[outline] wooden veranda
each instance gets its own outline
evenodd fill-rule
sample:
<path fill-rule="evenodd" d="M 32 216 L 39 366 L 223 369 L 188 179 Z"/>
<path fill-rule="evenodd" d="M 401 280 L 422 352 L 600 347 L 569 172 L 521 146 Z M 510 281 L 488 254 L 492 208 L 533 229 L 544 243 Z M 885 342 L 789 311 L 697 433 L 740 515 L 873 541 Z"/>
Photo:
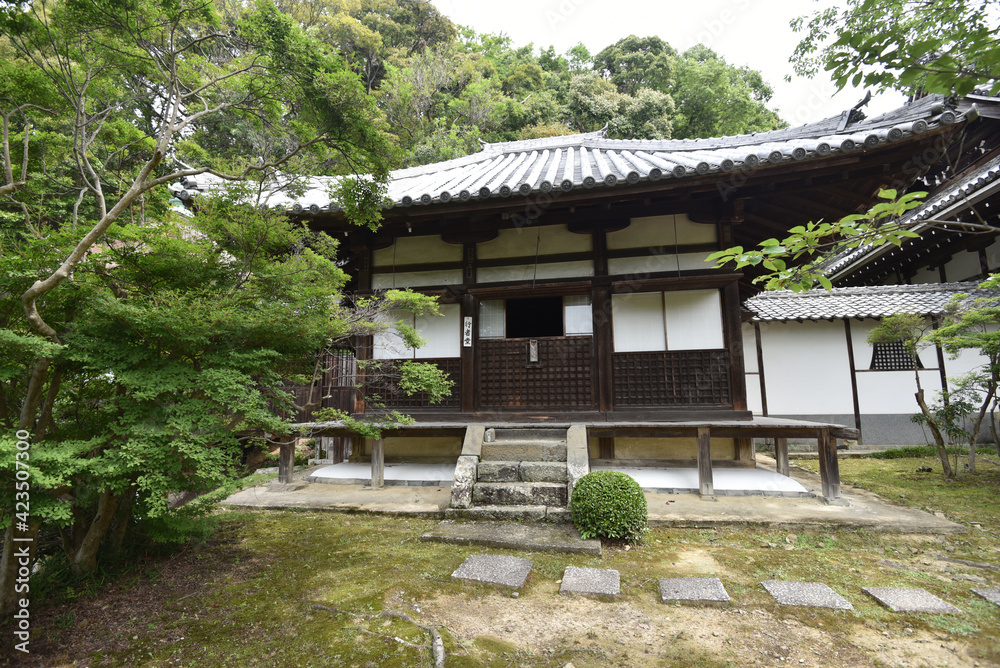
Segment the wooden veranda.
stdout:
<path fill-rule="evenodd" d="M 787 439 L 808 439 L 816 441 L 822 485 L 822 496 L 827 503 L 842 504 L 837 444 L 838 440 L 857 440 L 858 430 L 834 424 L 775 418 L 758 417 L 751 420 L 688 421 L 668 422 L 619 422 L 603 421 L 568 423 L 543 423 L 546 428 L 568 428 L 575 425 L 585 428 L 589 438 L 641 437 L 658 438 L 695 438 L 697 443 L 695 460 L 657 460 L 654 465 L 665 468 L 694 466 L 698 469 L 699 495 L 708 501 L 715 497 L 713 474 L 714 467 L 755 466 L 752 449 L 747 458 L 712 460 L 710 446 L 712 438 L 730 438 L 749 443 L 751 438 L 774 439 L 778 474 L 789 476 Z M 386 432 L 385 436 L 465 436 L 468 430 L 475 428 L 517 429 L 541 426 L 539 422 L 523 423 L 495 421 L 490 423 L 420 422 Z M 308 422 L 294 426 L 315 436 L 352 436 L 350 429 L 341 422 Z M 279 461 L 279 482 L 291 483 L 294 466 L 294 445 L 290 442 L 282 445 Z M 371 449 L 372 487 L 381 487 L 384 468 L 384 451 L 381 441 L 373 441 Z"/>

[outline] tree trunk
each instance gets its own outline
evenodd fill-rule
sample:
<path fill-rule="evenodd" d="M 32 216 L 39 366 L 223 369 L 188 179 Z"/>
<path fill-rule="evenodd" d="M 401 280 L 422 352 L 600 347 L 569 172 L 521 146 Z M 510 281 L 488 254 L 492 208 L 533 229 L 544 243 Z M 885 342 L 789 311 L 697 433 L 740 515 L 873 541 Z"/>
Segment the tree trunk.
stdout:
<path fill-rule="evenodd" d="M 113 525 L 110 532 L 109 541 L 109 548 L 112 554 L 119 554 L 121 550 L 127 530 L 131 520 L 136 492 L 134 489 L 129 489 L 122 498 L 116 511 Z"/>
<path fill-rule="evenodd" d="M 994 447 L 1000 455 L 1000 432 L 998 432 L 998 428 L 996 416 L 997 406 L 998 403 L 995 397 L 993 404 L 990 409 L 990 425 Z"/>
<path fill-rule="evenodd" d="M 42 392 L 48 373 L 51 360 L 43 357 L 37 359 L 29 380 L 24 402 L 19 418 L 18 429 L 31 431 L 36 421 L 36 413 L 41 402 Z"/>
<path fill-rule="evenodd" d="M 923 415 L 927 418 L 927 424 L 931 431 L 934 438 L 942 465 L 944 475 L 949 478 L 954 478 L 954 473 L 950 463 L 944 438 L 941 432 L 924 400 L 923 390 L 921 389 L 914 395 Z"/>
<path fill-rule="evenodd" d="M 18 573 L 24 561 L 27 561 L 29 573 L 34 562 L 37 542 L 37 535 L 40 525 L 39 521 L 29 521 L 28 532 L 19 532 L 18 538 L 26 538 L 30 540 L 14 541 L 14 518 L 11 516 L 11 523 L 7 528 L 4 534 L 2 556 L 0 560 L 0 620 L 6 620 L 12 616 L 18 608 L 18 600 L 29 597 L 25 591 L 19 591 L 27 578 Z M 26 550 L 27 559 L 22 558 Z M 23 582 L 18 582 L 19 577 Z"/>
<path fill-rule="evenodd" d="M 36 443 L 44 439 L 47 432 L 55 430 L 55 424 L 52 413 L 55 401 L 57 397 L 61 382 L 62 370 L 57 365 L 53 372 L 45 399 L 41 406 L 40 412 L 36 427 L 34 439 Z"/>
<path fill-rule="evenodd" d="M 991 386 L 974 423 L 970 438 L 969 453 L 969 473 L 975 473 L 975 466 L 976 448 L 981 427 L 989 408 L 992 403 L 996 390 L 996 386 Z"/>
<path fill-rule="evenodd" d="M 100 494 L 97 512 L 91 524 L 72 561 L 72 568 L 75 573 L 88 573 L 94 571 L 97 565 L 97 558 L 100 546 L 114 518 L 118 503 L 118 499 L 110 492 L 106 491 Z"/>

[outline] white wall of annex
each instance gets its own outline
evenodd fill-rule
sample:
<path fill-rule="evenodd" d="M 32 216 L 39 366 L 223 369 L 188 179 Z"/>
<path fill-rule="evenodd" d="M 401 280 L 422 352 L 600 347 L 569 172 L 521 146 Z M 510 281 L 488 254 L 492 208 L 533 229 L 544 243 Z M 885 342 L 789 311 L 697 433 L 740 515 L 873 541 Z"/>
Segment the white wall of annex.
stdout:
<path fill-rule="evenodd" d="M 853 399 L 843 322 L 807 321 L 802 323 L 761 323 L 762 347 L 769 415 L 793 415 L 853 413 Z M 755 378 L 747 382 L 748 389 Z"/>
<path fill-rule="evenodd" d="M 752 323 L 743 323 L 741 327 L 744 355 L 744 364 L 746 373 L 757 373 L 759 369 L 756 351 L 756 340 L 754 328 Z"/>

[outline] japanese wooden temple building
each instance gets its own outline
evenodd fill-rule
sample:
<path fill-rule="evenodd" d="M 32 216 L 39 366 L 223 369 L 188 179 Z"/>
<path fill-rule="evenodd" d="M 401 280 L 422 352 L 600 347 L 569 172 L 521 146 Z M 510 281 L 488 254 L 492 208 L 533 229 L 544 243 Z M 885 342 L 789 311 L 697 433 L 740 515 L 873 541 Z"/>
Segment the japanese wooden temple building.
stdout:
<path fill-rule="evenodd" d="M 756 418 L 748 411 L 740 303 L 757 291 L 747 276 L 705 261 L 713 251 L 737 245 L 752 247 L 795 226 L 865 210 L 883 187 L 906 187 L 935 162 L 960 128 L 975 116 L 975 108 L 960 111 L 940 97 L 927 97 L 872 120 L 855 110 L 817 123 L 765 133 L 699 140 L 616 140 L 600 132 L 485 145 L 478 154 L 392 172 L 383 224 L 376 233 L 349 225 L 330 200 L 322 180 L 301 196 L 280 202 L 294 215 L 341 239 L 354 293 L 407 287 L 438 296 L 442 316 L 413 321 L 429 344 L 414 351 L 387 334 L 357 348 L 356 357 L 389 360 L 416 359 L 437 364 L 455 381 L 455 392 L 441 404 L 431 406 L 423 396 L 408 397 L 391 387 L 374 388 L 393 406 L 414 417 L 416 424 L 398 431 L 375 456 L 461 457 L 469 454 L 468 427 L 576 426 L 584 430 L 589 460 L 699 466 L 702 493 L 711 495 L 711 466 L 754 466 L 753 437 L 777 438 L 780 470 L 781 445 L 788 436 L 817 439 L 826 498 L 839 497 L 836 439 L 854 437 L 854 430 L 836 425 Z M 817 378 L 804 392 L 823 392 L 823 378 Z"/>

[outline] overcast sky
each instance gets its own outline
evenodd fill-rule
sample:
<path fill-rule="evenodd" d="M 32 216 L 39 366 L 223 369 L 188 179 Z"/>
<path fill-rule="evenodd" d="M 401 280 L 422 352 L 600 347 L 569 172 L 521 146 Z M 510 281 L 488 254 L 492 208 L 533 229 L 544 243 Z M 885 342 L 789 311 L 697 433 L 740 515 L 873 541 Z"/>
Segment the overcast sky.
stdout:
<path fill-rule="evenodd" d="M 560 54 L 581 41 L 593 54 L 627 35 L 658 36 L 681 52 L 699 42 L 707 45 L 735 66 L 746 65 L 761 72 L 775 92 L 769 105 L 793 126 L 835 115 L 852 106 L 864 96 L 864 90 L 847 89 L 835 95 L 835 87 L 824 72 L 811 80 L 795 76 L 789 84 L 783 78 L 793 72 L 788 60 L 800 38 L 788 25 L 793 18 L 830 4 L 831 0 L 812 1 L 794 0 L 700 0 L 679 2 L 674 0 L 433 0 L 433 4 L 455 23 L 471 27 L 479 32 L 508 34 L 516 47 L 533 43 L 536 49 L 553 45 Z M 887 93 L 871 100 L 865 112 L 872 116 L 900 106 L 905 100 L 900 94 Z"/>

